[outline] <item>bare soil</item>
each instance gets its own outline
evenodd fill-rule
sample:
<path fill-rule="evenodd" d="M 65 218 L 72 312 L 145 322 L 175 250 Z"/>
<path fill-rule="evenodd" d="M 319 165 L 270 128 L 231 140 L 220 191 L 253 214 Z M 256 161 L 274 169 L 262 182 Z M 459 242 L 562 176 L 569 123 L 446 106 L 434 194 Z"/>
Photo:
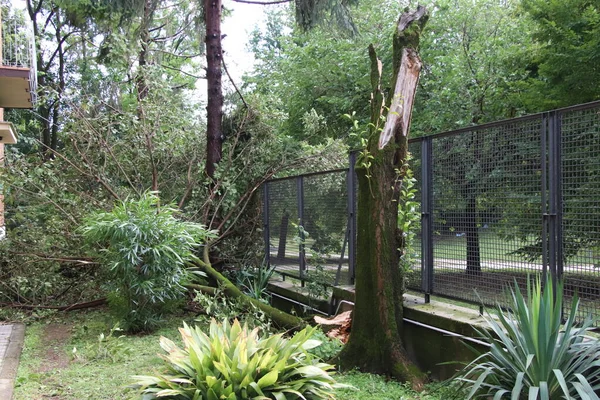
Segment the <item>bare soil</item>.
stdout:
<path fill-rule="evenodd" d="M 42 373 L 54 371 L 68 367 L 70 360 L 70 358 L 64 350 L 64 346 L 69 340 L 71 336 L 71 327 L 63 324 L 53 324 L 46 325 L 42 342 L 43 347 L 46 348 L 45 354 L 43 356 L 43 360 L 38 372 Z"/>

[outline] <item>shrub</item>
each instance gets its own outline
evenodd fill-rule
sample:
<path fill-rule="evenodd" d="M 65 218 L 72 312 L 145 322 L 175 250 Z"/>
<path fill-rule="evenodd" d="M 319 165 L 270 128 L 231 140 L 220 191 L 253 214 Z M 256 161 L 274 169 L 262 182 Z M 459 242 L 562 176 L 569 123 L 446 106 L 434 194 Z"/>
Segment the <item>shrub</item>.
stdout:
<path fill-rule="evenodd" d="M 511 291 L 513 312 L 504 312 L 498 306 L 498 320 L 486 317 L 490 331 L 482 330 L 477 331 L 491 346 L 488 352 L 481 354 L 460 373 L 459 380 L 467 384 L 470 390 L 467 398 L 481 397 L 499 399 L 506 397 L 515 400 L 522 398 L 545 400 L 563 398 L 598 399 L 594 392 L 600 389 L 600 342 L 585 334 L 594 326 L 594 320 L 588 317 L 578 324 L 575 319 L 578 314 L 579 299 L 574 295 L 566 324 L 561 327 L 563 300 L 562 283 L 555 291 L 551 281 L 546 282 L 543 293 L 539 279 L 533 288 L 528 284 L 526 300 L 515 282 L 515 290 Z"/>
<path fill-rule="evenodd" d="M 323 331 L 317 328 L 311 337 L 312 340 L 317 340 L 322 343 L 318 346 L 310 349 L 309 352 L 313 355 L 324 361 L 332 360 L 336 356 L 337 356 L 342 349 L 344 345 L 339 339 L 335 338 L 331 338 L 326 335 Z"/>
<path fill-rule="evenodd" d="M 160 341 L 161 346 L 168 354 L 161 357 L 168 362 L 168 370 L 165 375 L 149 376 L 135 376 L 136 387 L 140 388 L 146 399 L 160 398 L 169 399 L 319 399 L 332 399 L 334 388 L 343 386 L 335 382 L 328 372 L 333 366 L 318 362 L 307 352 L 308 348 L 319 346 L 319 341 L 310 340 L 315 328 L 307 328 L 288 339 L 279 334 L 261 338 L 258 329 L 250 330 L 235 320 L 231 325 L 226 319 L 221 325 L 212 320 L 210 327 L 210 332 L 208 336 L 197 327 L 191 328 L 184 324 L 180 331 L 184 344 L 184 349 L 179 348 L 170 340 L 162 337 Z"/>
<path fill-rule="evenodd" d="M 184 289 L 181 283 L 186 277 L 185 262 L 193 258 L 193 250 L 204 240 L 213 234 L 201 225 L 177 220 L 173 215 L 177 210 L 171 205 L 160 205 L 160 201 L 155 193 L 146 193 L 138 200 L 128 200 L 116 205 L 111 212 L 98 212 L 88 217 L 83 227 L 83 234 L 89 244 L 102 246 L 99 255 L 112 274 L 112 287 L 113 291 L 109 297 L 111 309 L 121 320 L 121 326 L 128 331 L 146 331 L 152 329 L 166 308 L 183 295 Z"/>

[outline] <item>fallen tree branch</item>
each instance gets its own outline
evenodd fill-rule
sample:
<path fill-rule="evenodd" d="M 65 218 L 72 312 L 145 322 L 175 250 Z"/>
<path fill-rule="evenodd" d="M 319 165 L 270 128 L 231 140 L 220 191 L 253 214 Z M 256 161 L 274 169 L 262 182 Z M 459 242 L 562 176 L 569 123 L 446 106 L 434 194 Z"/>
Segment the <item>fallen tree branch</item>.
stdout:
<path fill-rule="evenodd" d="M 266 314 L 274 323 L 277 327 L 292 330 L 302 329 L 308 324 L 300 318 L 284 312 L 260 301 L 252 298 L 246 295 L 229 280 L 213 268 L 211 264 L 206 261 L 208 257 L 208 250 L 209 246 L 205 247 L 205 261 L 198 260 L 197 265 L 204 270 L 210 278 L 212 278 L 227 296 L 238 299 L 244 306 L 255 306 Z"/>
<path fill-rule="evenodd" d="M 68 311 L 80 309 L 90 308 L 100 306 L 106 304 L 107 300 L 106 298 L 102 298 L 96 300 L 80 303 L 76 303 L 71 305 L 65 306 L 49 306 L 28 304 L 12 303 L 0 303 L 0 307 L 5 307 L 25 309 L 48 309 L 60 311 Z"/>
<path fill-rule="evenodd" d="M 191 290 L 196 290 L 206 294 L 212 295 L 216 295 L 217 289 L 213 287 L 209 286 L 202 285 L 196 284 L 188 284 L 184 285 L 185 288 Z"/>

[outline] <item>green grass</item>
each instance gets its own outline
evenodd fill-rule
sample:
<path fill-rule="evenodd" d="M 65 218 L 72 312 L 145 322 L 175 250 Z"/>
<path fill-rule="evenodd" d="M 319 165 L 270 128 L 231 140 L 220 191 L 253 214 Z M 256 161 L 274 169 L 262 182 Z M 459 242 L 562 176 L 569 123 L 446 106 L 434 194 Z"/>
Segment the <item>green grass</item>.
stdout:
<path fill-rule="evenodd" d="M 412 390 L 408 384 L 392 381 L 381 376 L 354 371 L 338 375 L 339 382 L 345 384 L 352 385 L 355 389 L 339 389 L 336 394 L 338 400 L 409 400 L 414 399 L 433 400 L 459 398 L 455 389 L 443 384 L 433 384 L 427 385 L 424 391 L 418 392 Z"/>
<path fill-rule="evenodd" d="M 521 247 L 533 245 L 535 238 L 531 236 L 530 241 L 523 241 L 519 239 L 506 239 L 499 236 L 492 230 L 480 230 L 479 235 L 480 255 L 482 261 L 494 261 L 525 262 L 523 256 L 518 254 L 512 254 Z M 439 258 L 458 260 L 466 260 L 466 236 L 458 236 L 454 233 L 445 235 L 435 235 L 433 241 L 434 257 Z M 591 249 L 581 249 L 578 254 L 568 259 L 568 264 L 592 264 Z M 415 249 L 420 249 L 421 245 L 418 238 L 412 246 Z M 541 264 L 541 257 L 532 263 L 536 264 Z"/>
<path fill-rule="evenodd" d="M 87 399 L 91 400 L 130 399 L 140 399 L 138 393 L 128 388 L 132 382 L 131 375 L 140 374 L 150 374 L 161 370 L 164 362 L 156 355 L 162 352 L 159 346 L 159 338 L 162 334 L 180 344 L 178 328 L 182 323 L 182 317 L 170 318 L 159 331 L 148 335 L 130 335 L 115 340 L 120 349 L 115 351 L 117 360 L 93 358 L 100 333 L 108 334 L 113 324 L 104 312 L 75 312 L 68 314 L 56 314 L 52 317 L 32 323 L 27 327 L 24 347 L 19 368 L 14 400 L 26 400 L 51 398 L 64 400 Z M 424 392 L 417 393 L 405 385 L 380 376 L 355 372 L 350 372 L 335 375 L 340 382 L 354 386 L 356 389 L 339 389 L 336 394 L 337 400 L 382 400 L 419 399 L 436 400 L 448 397 L 448 389 L 435 390 L 435 386 L 428 386 Z M 48 342 L 44 335 L 49 324 L 63 324 L 70 329 L 71 337 L 60 343 L 53 344 L 55 354 L 59 354 L 63 359 L 64 364 L 60 368 L 55 356 L 49 356 Z M 72 352 L 75 346 L 78 356 L 74 357 Z M 194 318 L 186 317 L 187 322 L 191 322 Z M 45 367 L 47 372 L 41 372 Z"/>
<path fill-rule="evenodd" d="M 72 337 L 65 342 L 57 345 L 55 351 L 62 357 L 66 357 L 68 363 L 65 368 L 59 368 L 54 358 L 47 355 L 48 350 L 43 338 L 45 328 L 48 322 L 36 322 L 27 327 L 24 347 L 18 372 L 15 394 L 15 399 L 40 399 L 50 397 L 61 399 L 119 399 L 140 398 L 126 387 L 132 383 L 130 376 L 139 373 L 149 373 L 160 367 L 162 361 L 157 355 L 160 350 L 158 343 L 159 337 L 163 335 L 177 341 L 179 336 L 177 329 L 181 324 L 181 318 L 167 320 L 164 327 L 151 335 L 141 336 L 127 336 L 117 340 L 122 347 L 129 350 L 129 355 L 124 354 L 116 361 L 109 359 L 92 359 L 93 349 L 97 348 L 100 333 L 108 334 L 112 325 L 102 312 L 72 314 L 66 319 L 51 320 L 55 323 L 63 323 L 71 326 Z M 72 354 L 73 348 L 77 349 L 79 357 L 75 358 Z M 41 372 L 45 363 L 50 368 L 45 372 Z"/>

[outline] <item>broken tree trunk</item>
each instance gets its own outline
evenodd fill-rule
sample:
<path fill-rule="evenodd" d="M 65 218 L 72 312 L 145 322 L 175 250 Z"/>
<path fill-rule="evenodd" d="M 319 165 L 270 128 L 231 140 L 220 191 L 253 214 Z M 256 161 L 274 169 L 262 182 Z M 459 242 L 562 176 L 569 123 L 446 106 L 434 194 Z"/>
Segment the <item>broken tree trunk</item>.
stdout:
<path fill-rule="evenodd" d="M 352 311 L 347 311 L 330 318 L 326 318 L 319 316 L 314 316 L 314 321 L 318 324 L 328 337 L 339 339 L 342 343 L 347 344 L 352 324 Z"/>
<path fill-rule="evenodd" d="M 426 8 L 419 6 L 416 11 L 403 13 L 399 19 L 393 40 L 394 50 L 394 74 L 392 78 L 392 91 L 386 102 L 380 87 L 382 66 L 375 53 L 374 47 L 370 45 L 372 95 L 371 106 L 371 120 L 368 145 L 358 158 L 356 168 L 359 183 L 358 204 L 358 234 L 355 307 L 349 341 L 340 355 L 340 361 L 343 367 L 357 367 L 364 371 L 387 374 L 404 381 L 410 381 L 415 388 L 421 388 L 426 376 L 414 366 L 408 358 L 402 344 L 401 335 L 403 316 L 402 298 L 403 292 L 403 275 L 398 263 L 402 232 L 398 232 L 398 203 L 401 183 L 406 173 L 409 128 L 414 96 L 422 63 L 417 52 L 421 32 L 428 18 Z M 385 123 L 382 127 L 381 115 L 386 115 Z"/>

